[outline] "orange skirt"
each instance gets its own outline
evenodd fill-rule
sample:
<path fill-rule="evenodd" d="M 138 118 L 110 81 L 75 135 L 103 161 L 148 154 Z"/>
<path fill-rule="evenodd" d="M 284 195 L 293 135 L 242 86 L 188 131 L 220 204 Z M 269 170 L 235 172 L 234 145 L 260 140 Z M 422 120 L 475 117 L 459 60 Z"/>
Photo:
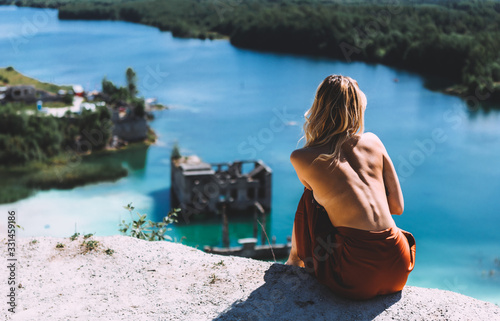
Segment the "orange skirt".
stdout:
<path fill-rule="evenodd" d="M 304 188 L 304 192 L 300 200 L 296 213 L 294 222 L 297 254 L 304 263 L 307 271 L 312 274 L 322 283 L 326 285 L 335 293 L 341 296 L 352 299 L 368 299 L 378 295 L 394 293 L 403 289 L 408 277 L 414 266 L 416 249 L 415 239 L 412 234 L 396 227 L 392 227 L 381 231 L 369 231 L 346 227 L 334 227 L 331 222 L 325 209 L 315 201 L 311 190 Z"/>

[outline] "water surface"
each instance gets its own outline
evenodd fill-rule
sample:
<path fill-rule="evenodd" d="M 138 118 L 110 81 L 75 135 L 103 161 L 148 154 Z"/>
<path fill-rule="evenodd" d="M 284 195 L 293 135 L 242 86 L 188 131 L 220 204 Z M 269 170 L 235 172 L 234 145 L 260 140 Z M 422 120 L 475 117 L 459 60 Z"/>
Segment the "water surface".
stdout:
<path fill-rule="evenodd" d="M 151 219 L 160 219 L 169 210 L 170 174 L 169 156 L 174 142 L 178 142 L 183 154 L 196 154 L 209 163 L 259 157 L 273 169 L 272 210 L 267 220 L 266 231 L 282 243 L 290 235 L 295 211 L 303 189 L 289 161 L 290 152 L 299 147 L 304 113 L 311 105 L 316 88 L 323 78 L 332 73 L 348 75 L 356 79 L 367 97 L 366 130 L 376 133 L 384 142 L 400 176 L 405 202 L 405 213 L 395 218 L 398 226 L 413 233 L 417 241 L 417 262 L 407 284 L 451 290 L 500 304 L 500 267 L 493 262 L 500 254 L 500 217 L 498 199 L 500 188 L 500 116 L 498 112 L 468 111 L 461 99 L 426 90 L 423 85 L 424 81 L 419 75 L 382 66 L 362 63 L 344 63 L 327 59 L 241 50 L 222 40 L 177 39 L 152 27 L 122 22 L 96 21 L 58 21 L 56 10 L 2 7 L 0 13 L 0 65 L 13 66 L 23 73 L 41 80 L 61 84 L 81 84 L 88 90 L 99 89 L 103 76 L 123 86 L 125 69 L 131 66 L 138 74 L 140 94 L 156 98 L 172 109 L 155 113 L 156 119 L 150 124 L 160 137 L 158 144 L 149 148 L 130 168 L 130 175 L 114 183 L 101 183 L 63 191 L 53 190 L 40 192 L 28 199 L 0 206 L 0 212 L 17 209 L 23 236 L 69 236 L 75 231 L 100 235 L 118 234 L 118 222 L 130 216 L 122 207 L 131 202 L 140 213 L 147 213 Z M 221 245 L 221 226 L 217 220 L 203 223 L 194 222 L 173 228 L 172 235 L 191 246 Z M 252 236 L 252 224 L 250 220 L 231 219 L 230 234 L 233 245 L 238 238 Z"/>

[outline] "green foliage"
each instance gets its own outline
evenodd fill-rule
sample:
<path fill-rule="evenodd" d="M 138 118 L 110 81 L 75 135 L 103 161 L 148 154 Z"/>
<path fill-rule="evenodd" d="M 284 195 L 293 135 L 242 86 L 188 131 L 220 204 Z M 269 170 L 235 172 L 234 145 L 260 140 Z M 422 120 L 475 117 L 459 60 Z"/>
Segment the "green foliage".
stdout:
<path fill-rule="evenodd" d="M 127 170 L 119 165 L 82 163 L 80 164 L 67 164 L 59 166 L 53 166 L 50 168 L 46 168 L 31 175 L 27 180 L 27 186 L 43 189 L 57 188 L 64 189 L 68 189 L 88 183 L 104 181 L 113 181 L 127 175 Z"/>
<path fill-rule="evenodd" d="M 137 93 L 137 78 L 136 74 L 133 69 L 129 67 L 126 71 L 126 77 L 127 87 L 129 95 L 130 96 L 128 97 L 132 99 L 136 97 Z"/>
<path fill-rule="evenodd" d="M 103 149 L 108 143 L 111 137 L 112 129 L 111 115 L 107 107 L 103 106 L 97 106 L 95 111 L 92 111 L 84 109 L 78 119 L 79 133 L 81 133 L 79 143 L 84 149 L 97 150 Z"/>
<path fill-rule="evenodd" d="M 125 149 L 114 151 L 100 151 L 87 155 L 78 155 L 73 149 L 70 153 L 66 151 L 45 161 L 32 161 L 25 164 L 13 164 L 6 166 L 0 165 L 0 197 L 0 204 L 14 202 L 20 199 L 28 197 L 36 190 L 57 188 L 66 189 L 72 188 L 90 183 L 106 181 L 114 181 L 127 175 L 127 169 L 123 166 L 124 161 L 132 169 L 144 168 L 145 155 L 147 151 L 147 145 L 141 143 L 131 144 Z"/>
<path fill-rule="evenodd" d="M 48 4 L 42 0 L 22 1 L 17 4 L 24 5 L 58 7 L 60 19 L 122 20 L 151 25 L 170 32 L 177 37 L 197 37 L 203 39 L 217 37 L 230 37 L 231 43 L 240 47 L 307 54 L 322 55 L 349 61 L 358 60 L 380 63 L 447 77 L 456 84 L 466 89 L 466 93 L 472 93 L 476 90 L 492 89 L 500 96 L 499 72 L 500 32 L 498 25 L 500 18 L 500 4 L 496 1 L 403 0 L 399 1 L 371 0 L 343 0 L 335 1 L 313 0 L 254 0 L 250 1 L 232 0 L 215 1 L 211 0 L 118 0 L 91 0 L 83 2 L 74 0 L 63 0 Z M 0 0 L 1 4 L 11 0 Z"/>
<path fill-rule="evenodd" d="M 61 130 L 63 137 L 62 146 L 68 147 L 71 148 L 76 148 L 76 144 L 77 138 L 80 132 L 80 127 L 77 121 L 71 121 L 71 115 L 66 115 L 66 118 L 63 118 L 60 122 L 61 126 Z M 67 113 L 71 113 L 68 110 Z"/>
<path fill-rule="evenodd" d="M 167 240 L 171 241 L 174 239 L 164 234 L 172 229 L 167 226 L 177 221 L 177 216 L 181 209 L 174 209 L 169 212 L 168 215 L 163 218 L 162 222 L 153 222 L 149 219 L 146 223 L 146 214 L 135 213 L 139 216 L 137 220 L 133 220 L 132 215 L 134 208 L 130 202 L 128 205 L 123 207 L 130 212 L 132 222 L 127 224 L 124 220 L 119 224 L 120 228 L 119 231 L 125 235 L 145 240 L 154 241 Z"/>
<path fill-rule="evenodd" d="M 0 204 L 7 203 L 11 203 L 16 201 L 20 199 L 26 198 L 32 195 L 33 191 L 33 190 L 27 187 L 22 185 L 20 186 L 11 184 L 7 185 L 2 184 L 1 188 L 0 199 Z"/>
<path fill-rule="evenodd" d="M 35 105 L 16 102 L 0 105 L 0 178 L 0 204 L 13 202 L 28 197 L 38 189 L 49 189 L 54 188 L 67 189 L 95 182 L 114 181 L 127 175 L 127 171 L 122 164 L 123 160 L 110 155 L 104 150 L 111 138 L 112 126 L 110 110 L 104 106 L 98 106 L 95 111 L 83 110 L 81 114 L 68 112 L 60 118 L 38 112 Z M 0 78 L 4 80 L 8 77 L 16 84 L 28 83 L 48 91 L 68 90 L 71 88 L 41 82 L 23 75 L 12 68 L 0 68 Z M 120 99 L 131 101 L 128 88 L 118 88 L 104 78 L 103 88 Z M 135 97 L 133 102 L 139 106 L 137 113 L 144 112 L 144 99 Z M 71 104 L 74 96 L 67 93 L 64 104 Z M 131 68 L 128 72 L 131 83 L 135 81 L 135 74 Z M 132 167 L 137 166 L 141 168 L 145 166 L 140 163 L 129 163 Z M 113 154 L 120 154 L 124 151 L 113 151 Z M 154 135 L 149 135 L 154 141 Z"/>
<path fill-rule="evenodd" d="M 144 99 L 138 98 L 134 98 L 132 101 L 132 105 L 135 106 L 134 109 L 134 114 L 139 117 L 144 117 L 145 115 L 145 103 Z"/>
<path fill-rule="evenodd" d="M 146 113 L 145 112 L 145 101 L 143 97 L 137 97 L 138 92 L 137 87 L 137 76 L 134 70 L 128 67 L 125 74 L 127 83 L 126 87 L 119 87 L 115 86 L 112 82 L 104 78 L 102 82 L 102 91 L 107 97 L 106 101 L 113 107 L 118 107 L 129 106 L 133 111 L 135 116 L 140 117 L 144 117 Z"/>
<path fill-rule="evenodd" d="M 71 237 L 70 235 L 70 240 L 73 241 L 77 239 L 80 234 L 81 233 L 77 233 L 75 232 Z"/>
<path fill-rule="evenodd" d="M 113 250 L 109 248 L 104 251 L 106 254 L 112 256 L 110 255 L 114 254 L 114 250 Z"/>
<path fill-rule="evenodd" d="M 108 80 L 104 76 L 102 83 L 102 92 L 106 95 L 108 96 L 107 101 L 108 102 L 112 104 L 115 104 L 120 102 L 124 102 L 128 99 L 129 95 L 128 89 L 125 87 L 119 87 L 115 86 L 112 82 Z"/>
<path fill-rule="evenodd" d="M 51 116 L 29 116 L 24 113 L 19 113 L 12 105 L 8 105 L 0 107 L 0 164 L 22 164 L 28 161 L 42 161 L 54 156 L 61 152 L 62 148 L 61 144 L 63 139 L 57 119 Z"/>
<path fill-rule="evenodd" d="M 66 93 L 63 97 L 63 103 L 67 105 L 68 105 L 68 106 L 73 104 L 74 95 L 70 94 L 71 93 Z"/>
<path fill-rule="evenodd" d="M 65 246 L 65 245 L 59 242 L 56 244 L 56 248 L 64 248 Z"/>
<path fill-rule="evenodd" d="M 12 67 L 5 68 L 0 68 L 0 75 L 3 79 L 3 83 L 8 83 L 11 85 L 33 85 L 36 89 L 43 90 L 56 94 L 60 90 L 69 90 L 72 88 L 69 86 L 60 86 L 53 84 L 49 83 L 41 82 L 37 80 L 26 76 L 22 74 L 17 71 Z M 0 0 L 0 5 L 5 1 Z"/>
<path fill-rule="evenodd" d="M 73 118 L 58 118 L 48 115 L 37 113 L 30 115 L 18 110 L 14 104 L 8 104 L 0 107 L 0 164 L 10 165 L 15 164 L 24 164 L 31 161 L 45 161 L 58 155 L 68 148 L 74 149 L 80 145 L 79 151 L 84 152 L 103 149 L 107 144 L 111 136 L 112 123 L 110 119 L 111 115 L 108 109 L 102 106 L 97 107 L 95 112 L 86 110 Z"/>
<path fill-rule="evenodd" d="M 208 284 L 214 284 L 215 282 L 220 280 L 214 273 L 209 276 L 209 280 Z"/>
<path fill-rule="evenodd" d="M 150 128 L 149 128 L 147 133 L 147 137 L 146 142 L 148 144 L 152 144 L 156 141 L 157 137 L 155 132 Z"/>
<path fill-rule="evenodd" d="M 171 159 L 178 159 L 182 157 L 179 147 L 177 141 L 173 146 L 171 154 Z"/>
<path fill-rule="evenodd" d="M 92 251 L 97 250 L 99 245 L 100 245 L 100 242 L 95 240 L 89 240 L 85 241 L 85 240 L 81 243 L 81 247 L 83 247 L 83 252 L 86 253 Z"/>
<path fill-rule="evenodd" d="M 216 263 L 214 263 L 214 267 L 219 266 L 225 266 L 224 260 L 222 260 Z"/>

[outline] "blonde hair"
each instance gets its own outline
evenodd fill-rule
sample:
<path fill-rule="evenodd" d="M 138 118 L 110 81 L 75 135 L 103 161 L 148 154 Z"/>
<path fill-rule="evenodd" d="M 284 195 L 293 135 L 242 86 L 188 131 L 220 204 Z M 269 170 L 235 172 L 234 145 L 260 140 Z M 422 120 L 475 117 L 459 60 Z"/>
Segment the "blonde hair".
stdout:
<path fill-rule="evenodd" d="M 306 142 L 304 147 L 321 145 L 327 143 L 331 143 L 330 154 L 320 154 L 316 159 L 325 160 L 331 160 L 332 165 L 338 163 L 342 144 L 350 137 L 358 133 L 362 134 L 364 130 L 364 112 L 367 102 L 366 97 L 363 92 L 359 89 L 358 83 L 353 79 L 349 77 L 338 75 L 330 75 L 323 80 L 317 90 L 314 101 L 310 109 L 304 114 L 305 122 L 303 126 L 304 134 L 301 139 L 305 138 Z"/>

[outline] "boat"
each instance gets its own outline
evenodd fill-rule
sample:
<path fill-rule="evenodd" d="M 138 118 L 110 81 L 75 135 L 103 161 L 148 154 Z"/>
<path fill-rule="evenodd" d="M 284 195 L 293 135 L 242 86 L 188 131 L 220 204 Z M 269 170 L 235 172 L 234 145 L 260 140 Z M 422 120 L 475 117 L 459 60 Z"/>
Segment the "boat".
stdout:
<path fill-rule="evenodd" d="M 261 260 L 280 260 L 288 258 L 290 252 L 291 246 L 290 238 L 288 238 L 288 242 L 284 244 L 279 244 L 257 245 L 257 238 L 244 238 L 237 241 L 242 246 L 230 247 L 217 247 L 205 246 L 203 250 L 207 253 L 230 256 L 237 256 Z"/>

